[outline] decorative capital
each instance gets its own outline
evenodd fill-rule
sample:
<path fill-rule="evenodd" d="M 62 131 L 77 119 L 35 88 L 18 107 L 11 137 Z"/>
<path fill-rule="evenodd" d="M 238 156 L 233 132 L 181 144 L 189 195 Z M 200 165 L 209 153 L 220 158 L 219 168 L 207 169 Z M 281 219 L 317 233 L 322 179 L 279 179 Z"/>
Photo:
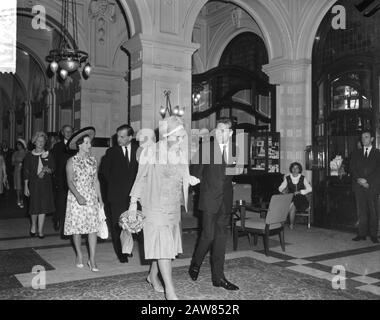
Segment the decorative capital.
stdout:
<path fill-rule="evenodd" d="M 239 28 L 241 27 L 242 9 L 238 8 L 234 8 L 231 13 L 232 23 L 234 26 L 234 27 Z"/>
<path fill-rule="evenodd" d="M 112 2 L 109 0 L 91 0 L 88 12 L 91 19 L 99 18 L 103 18 L 108 21 L 111 22 L 115 22 L 116 20 L 116 4 Z"/>

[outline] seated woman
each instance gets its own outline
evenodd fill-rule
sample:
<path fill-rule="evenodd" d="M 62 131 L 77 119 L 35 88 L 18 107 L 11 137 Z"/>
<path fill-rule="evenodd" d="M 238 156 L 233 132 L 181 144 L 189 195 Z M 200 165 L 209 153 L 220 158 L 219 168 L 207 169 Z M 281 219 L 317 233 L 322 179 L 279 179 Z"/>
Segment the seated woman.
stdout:
<path fill-rule="evenodd" d="M 309 206 L 309 202 L 305 195 L 311 192 L 312 188 L 305 176 L 301 175 L 302 171 L 302 166 L 299 162 L 294 162 L 289 166 L 290 175 L 285 176 L 284 180 L 278 189 L 282 193 L 293 193 L 294 195 L 292 204 L 291 204 L 289 213 L 290 217 L 290 228 L 293 229 L 294 225 L 296 211 L 302 211 L 306 210 Z"/>

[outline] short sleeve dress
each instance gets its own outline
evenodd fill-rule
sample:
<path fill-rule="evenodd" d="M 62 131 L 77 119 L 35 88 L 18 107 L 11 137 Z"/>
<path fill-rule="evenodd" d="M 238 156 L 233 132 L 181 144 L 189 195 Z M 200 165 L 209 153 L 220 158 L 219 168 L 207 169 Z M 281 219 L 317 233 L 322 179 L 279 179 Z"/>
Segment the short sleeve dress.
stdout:
<path fill-rule="evenodd" d="M 23 161 L 26 155 L 26 151 L 24 150 L 18 150 L 20 151 L 15 151 L 12 156 L 12 163 L 14 166 L 14 173 L 13 177 L 14 181 L 14 189 L 17 190 L 21 190 L 23 189 L 22 180 L 22 167 Z"/>
<path fill-rule="evenodd" d="M 73 176 L 74 184 L 77 190 L 86 200 L 86 205 L 80 205 L 73 193 L 69 189 L 68 193 L 64 233 L 65 235 L 84 234 L 88 234 L 98 232 L 100 223 L 99 214 L 99 204 L 95 186 L 97 177 L 97 160 L 93 157 L 83 157 L 78 155 L 72 156 Z"/>
<path fill-rule="evenodd" d="M 39 155 L 32 152 L 28 152 L 25 157 L 23 167 L 24 179 L 28 181 L 28 185 L 30 193 L 29 204 L 29 215 L 48 214 L 54 212 L 55 210 L 54 198 L 52 180 L 52 174 L 45 173 L 44 177 L 40 178 L 38 175 L 38 168 L 40 160 L 42 165 L 47 167 L 54 171 L 55 167 L 55 162 L 52 154 L 49 151 Z"/>

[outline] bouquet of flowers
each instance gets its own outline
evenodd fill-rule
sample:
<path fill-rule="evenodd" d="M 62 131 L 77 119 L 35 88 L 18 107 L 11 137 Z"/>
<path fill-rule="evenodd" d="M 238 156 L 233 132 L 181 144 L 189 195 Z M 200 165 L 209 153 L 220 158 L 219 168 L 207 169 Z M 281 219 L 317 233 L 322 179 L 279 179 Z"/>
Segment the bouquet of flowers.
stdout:
<path fill-rule="evenodd" d="M 143 227 L 143 222 L 145 218 L 141 211 L 138 210 L 134 212 L 133 213 L 128 210 L 121 214 L 121 215 L 119 219 L 119 225 L 123 230 L 127 230 L 131 233 L 137 233 L 141 231 Z"/>

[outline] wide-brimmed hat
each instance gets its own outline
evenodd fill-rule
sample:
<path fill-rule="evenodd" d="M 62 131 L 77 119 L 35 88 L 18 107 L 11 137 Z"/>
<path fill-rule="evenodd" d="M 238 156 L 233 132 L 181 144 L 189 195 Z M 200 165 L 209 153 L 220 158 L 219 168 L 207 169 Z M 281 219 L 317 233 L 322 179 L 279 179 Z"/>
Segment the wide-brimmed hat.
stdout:
<path fill-rule="evenodd" d="M 95 128 L 90 126 L 91 127 L 86 127 L 75 132 L 74 133 L 70 138 L 67 143 L 67 147 L 72 150 L 77 150 L 78 148 L 76 144 L 77 140 L 86 135 L 88 135 L 92 141 L 93 137 L 94 138 L 96 132 Z"/>
<path fill-rule="evenodd" d="M 27 149 L 27 145 L 25 141 L 26 140 L 21 139 L 23 138 L 19 138 L 18 137 L 17 142 L 19 142 L 23 145 L 24 149 Z"/>

